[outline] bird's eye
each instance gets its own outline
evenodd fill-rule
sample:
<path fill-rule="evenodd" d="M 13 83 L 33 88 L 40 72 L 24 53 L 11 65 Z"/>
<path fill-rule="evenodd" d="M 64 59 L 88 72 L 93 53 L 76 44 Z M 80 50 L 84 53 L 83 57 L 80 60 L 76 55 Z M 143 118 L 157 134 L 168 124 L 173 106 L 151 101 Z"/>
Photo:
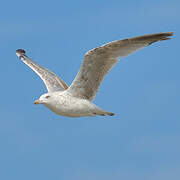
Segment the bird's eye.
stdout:
<path fill-rule="evenodd" d="M 47 99 L 51 96 L 48 95 L 44 98 L 48 98 Z"/>

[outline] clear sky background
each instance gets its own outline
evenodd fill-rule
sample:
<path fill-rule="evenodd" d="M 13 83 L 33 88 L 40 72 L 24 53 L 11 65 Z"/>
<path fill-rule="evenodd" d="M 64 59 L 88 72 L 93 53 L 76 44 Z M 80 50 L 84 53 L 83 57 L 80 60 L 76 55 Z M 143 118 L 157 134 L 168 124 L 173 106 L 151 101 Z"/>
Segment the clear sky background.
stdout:
<path fill-rule="evenodd" d="M 93 0 L 89 1 L 79 0 L 44 1 L 40 0 L 22 1 L 1 1 L 0 14 L 0 62 L 1 66 L 0 77 L 1 86 L 0 121 L 0 179 L 5 180 L 107 180 L 133 180 L 179 180 L 180 176 L 180 73 L 180 37 L 180 0 L 119 1 L 99 1 Z M 113 40 L 151 33 L 165 32 L 174 30 L 175 34 L 172 40 L 156 43 L 121 60 L 112 70 L 104 80 L 95 101 L 97 105 L 116 114 L 112 117 L 87 117 L 74 119 L 56 115 L 41 105 L 35 106 L 32 102 L 47 90 L 40 78 L 19 60 L 14 53 L 17 48 L 24 48 L 32 59 L 56 73 L 70 85 L 80 67 L 84 55 L 88 50 Z"/>

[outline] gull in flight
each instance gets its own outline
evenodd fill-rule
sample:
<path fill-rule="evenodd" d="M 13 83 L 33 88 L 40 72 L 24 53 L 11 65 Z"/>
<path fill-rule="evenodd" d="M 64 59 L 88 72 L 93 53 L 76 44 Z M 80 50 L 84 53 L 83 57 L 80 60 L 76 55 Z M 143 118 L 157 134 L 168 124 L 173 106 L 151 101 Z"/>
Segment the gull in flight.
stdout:
<path fill-rule="evenodd" d="M 73 117 L 94 116 L 98 115 L 103 116 L 108 115 L 113 117 L 114 113 L 106 111 L 97 106 L 92 102 L 104 77 L 118 61 L 118 58 L 126 56 L 134 52 L 155 42 L 164 40 L 168 40 L 174 34 L 171 32 L 167 32 L 163 33 L 150 34 L 111 42 L 99 47 L 95 48 L 91 50 L 86 53 L 82 64 L 79 71 L 76 76 L 69 88 L 66 83 L 60 78 L 52 72 L 45 68 L 39 65 L 34 62 L 26 55 L 25 50 L 21 49 L 16 50 L 16 55 L 28 66 L 35 72 L 38 74 L 45 84 L 48 91 L 48 93 L 42 95 L 39 99 L 34 102 L 34 104 L 42 104 L 49 108 L 49 109 L 57 114 L 64 116 Z"/>

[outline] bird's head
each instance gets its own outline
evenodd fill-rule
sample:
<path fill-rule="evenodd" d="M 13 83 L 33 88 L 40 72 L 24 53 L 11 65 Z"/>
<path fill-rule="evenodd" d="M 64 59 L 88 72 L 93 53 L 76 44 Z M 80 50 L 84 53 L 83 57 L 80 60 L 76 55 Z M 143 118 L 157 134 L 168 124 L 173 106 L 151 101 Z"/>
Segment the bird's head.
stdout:
<path fill-rule="evenodd" d="M 41 95 L 39 99 L 34 101 L 34 104 L 45 104 L 45 105 L 50 103 L 51 101 L 52 95 L 49 94 L 49 93 L 45 93 L 47 94 L 43 94 L 42 97 Z"/>

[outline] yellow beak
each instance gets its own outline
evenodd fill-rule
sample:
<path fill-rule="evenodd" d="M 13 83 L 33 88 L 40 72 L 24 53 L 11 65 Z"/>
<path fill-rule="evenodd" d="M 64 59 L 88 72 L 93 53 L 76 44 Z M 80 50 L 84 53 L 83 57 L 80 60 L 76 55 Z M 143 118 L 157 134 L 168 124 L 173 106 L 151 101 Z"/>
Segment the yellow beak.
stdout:
<path fill-rule="evenodd" d="M 43 103 L 39 100 L 36 100 L 35 99 L 34 104 L 40 104 Z"/>

